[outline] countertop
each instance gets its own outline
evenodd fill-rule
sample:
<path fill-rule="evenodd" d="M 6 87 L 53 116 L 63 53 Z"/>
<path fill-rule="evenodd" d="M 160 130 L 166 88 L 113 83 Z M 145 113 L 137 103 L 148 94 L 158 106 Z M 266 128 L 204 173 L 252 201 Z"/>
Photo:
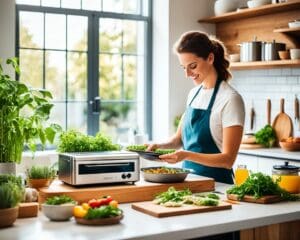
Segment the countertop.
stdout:
<path fill-rule="evenodd" d="M 159 240 L 170 239 L 175 240 L 205 236 L 268 225 L 278 223 L 292 221 L 300 219 L 300 206 L 299 202 L 282 202 L 268 205 L 248 203 L 243 202 L 239 204 L 234 204 L 230 210 L 224 210 L 212 212 L 191 214 L 164 218 L 156 218 L 134 210 L 131 208 L 131 204 L 120 204 L 120 208 L 124 211 L 124 218 L 120 224 L 108 226 L 85 226 L 76 224 L 73 218 L 66 222 L 51 222 L 40 212 L 37 218 L 17 219 L 13 227 L 0 230 L 1 239 L 10 240 L 23 239 L 21 240 L 41 239 L 45 239 L 49 240 L 54 239 L 75 240 L 100 239 L 161 239 Z M 223 193 L 231 186 L 229 185 L 217 183 L 215 189 Z M 225 197 L 225 195 L 220 196 Z"/>
<path fill-rule="evenodd" d="M 239 150 L 239 154 L 252 155 L 252 156 L 263 157 L 271 158 L 275 159 L 300 161 L 300 151 L 296 151 L 294 152 L 290 151 L 286 151 L 280 148 L 262 148 L 258 149 L 241 149 Z"/>

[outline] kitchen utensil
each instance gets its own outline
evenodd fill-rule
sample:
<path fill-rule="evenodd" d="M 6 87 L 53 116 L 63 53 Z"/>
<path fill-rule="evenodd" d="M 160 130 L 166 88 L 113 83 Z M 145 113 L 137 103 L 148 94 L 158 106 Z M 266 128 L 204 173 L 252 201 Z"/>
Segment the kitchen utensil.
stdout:
<path fill-rule="evenodd" d="M 252 102 L 250 112 L 250 130 L 252 131 L 254 127 L 254 126 L 255 114 L 256 116 L 255 111 L 253 105 L 253 100 Z"/>
<path fill-rule="evenodd" d="M 275 180 L 279 179 L 278 183 L 280 187 L 291 193 L 299 193 L 300 191 L 300 181 L 299 170 L 300 168 L 296 166 L 291 165 L 290 166 L 288 161 L 287 161 L 282 165 L 274 165 L 273 167 L 272 174 L 272 178 Z"/>
<path fill-rule="evenodd" d="M 300 59 L 300 49 L 290 49 L 290 56 L 292 60 L 299 59 Z"/>
<path fill-rule="evenodd" d="M 132 208 L 136 210 L 150 215 L 156 217 L 160 218 L 161 217 L 165 217 L 181 215 L 196 213 L 215 211 L 220 210 L 231 209 L 232 205 L 229 203 L 223 201 L 222 200 L 218 206 L 204 206 L 188 205 L 184 205 L 180 207 L 167 207 L 160 205 L 155 204 L 151 201 L 146 201 L 148 202 L 142 202 L 134 203 L 132 204 Z"/>
<path fill-rule="evenodd" d="M 131 150 L 129 151 L 136 152 L 138 155 L 139 153 L 139 156 L 145 159 L 154 161 L 158 161 L 160 160 L 159 157 L 161 154 L 150 151 L 143 151 L 135 150 Z"/>
<path fill-rule="evenodd" d="M 294 142 L 280 141 L 279 143 L 280 147 L 287 151 L 300 151 L 300 142 Z"/>
<path fill-rule="evenodd" d="M 288 50 L 284 51 L 278 51 L 279 58 L 282 60 L 290 59 L 290 54 Z"/>
<path fill-rule="evenodd" d="M 253 144 L 246 144 L 242 143 L 241 145 L 240 143 L 240 149 L 247 149 L 251 150 L 249 149 L 254 149 L 265 148 L 263 145 L 255 143 Z"/>
<path fill-rule="evenodd" d="M 297 126 L 299 131 L 300 129 L 300 120 L 299 105 L 299 101 L 296 94 L 294 102 L 294 111 L 295 117 L 294 115 L 295 124 L 295 128 L 297 128 Z"/>
<path fill-rule="evenodd" d="M 274 39 L 273 42 L 269 42 L 263 43 L 263 47 L 264 51 L 261 53 L 265 55 L 263 57 L 262 55 L 262 60 L 269 61 L 274 60 L 278 60 L 279 58 L 278 50 L 279 51 L 285 50 L 286 45 L 283 43 L 276 43 Z"/>
<path fill-rule="evenodd" d="M 282 199 L 281 197 L 277 195 L 273 195 L 263 196 L 262 197 L 257 199 L 253 196 L 246 195 L 241 199 L 238 198 L 238 195 L 234 194 L 227 194 L 227 198 L 230 200 L 239 201 L 250 202 L 255 203 L 266 204 L 278 202 L 282 201 Z"/>
<path fill-rule="evenodd" d="M 243 144 L 255 144 L 256 142 L 256 140 L 254 134 L 250 134 L 251 133 L 247 134 L 244 134 L 244 135 L 241 142 Z"/>
<path fill-rule="evenodd" d="M 278 146 L 278 142 L 285 138 L 292 136 L 293 132 L 293 124 L 291 119 L 284 111 L 284 101 L 283 97 L 280 101 L 280 112 L 275 118 L 273 122 L 272 126 L 276 134 L 277 140 L 277 144 Z"/>
<path fill-rule="evenodd" d="M 160 167 L 148 167 L 146 168 L 142 168 L 141 170 L 145 181 L 160 183 L 166 183 L 183 182 L 186 178 L 190 171 L 179 168 L 171 168 L 179 172 L 173 173 L 152 173 L 146 172 L 146 170 L 153 169 L 162 168 Z"/>
<path fill-rule="evenodd" d="M 271 99 L 268 98 L 267 101 L 267 124 L 271 125 Z"/>
<path fill-rule="evenodd" d="M 74 203 L 58 205 L 51 205 L 43 203 L 41 206 L 42 211 L 46 217 L 47 217 L 51 220 L 56 221 L 66 221 L 70 219 L 73 215 L 73 209 L 75 205 Z"/>
<path fill-rule="evenodd" d="M 248 62 L 255 61 L 259 61 L 261 60 L 262 42 L 256 40 L 256 37 L 254 37 L 254 41 L 250 42 L 244 42 L 239 45 L 240 47 L 240 58 L 241 62 Z"/>

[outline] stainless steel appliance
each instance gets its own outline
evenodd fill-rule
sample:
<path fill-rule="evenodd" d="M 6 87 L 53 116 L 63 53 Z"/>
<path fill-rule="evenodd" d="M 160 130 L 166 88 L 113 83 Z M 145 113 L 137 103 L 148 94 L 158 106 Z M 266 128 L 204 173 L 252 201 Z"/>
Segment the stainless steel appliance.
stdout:
<path fill-rule="evenodd" d="M 261 41 L 256 41 L 256 37 L 255 36 L 254 41 L 246 42 L 239 44 L 240 48 L 240 61 L 243 62 L 261 61 L 262 43 Z"/>
<path fill-rule="evenodd" d="M 139 155 L 133 152 L 121 151 L 107 151 L 107 152 L 65 153 L 59 154 L 59 173 L 58 175 L 60 180 L 68 184 L 74 185 L 97 184 L 109 183 L 124 182 L 134 182 L 139 180 L 140 173 L 139 164 Z"/>

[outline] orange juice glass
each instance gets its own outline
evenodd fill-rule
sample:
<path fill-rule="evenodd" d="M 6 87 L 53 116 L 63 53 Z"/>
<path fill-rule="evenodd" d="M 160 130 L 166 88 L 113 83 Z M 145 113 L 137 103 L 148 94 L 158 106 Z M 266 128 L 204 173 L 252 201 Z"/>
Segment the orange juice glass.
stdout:
<path fill-rule="evenodd" d="M 235 171 L 235 184 L 238 186 L 245 182 L 245 181 L 248 177 L 249 175 L 249 171 L 247 170 L 247 166 L 245 165 L 238 165 L 236 170 Z"/>

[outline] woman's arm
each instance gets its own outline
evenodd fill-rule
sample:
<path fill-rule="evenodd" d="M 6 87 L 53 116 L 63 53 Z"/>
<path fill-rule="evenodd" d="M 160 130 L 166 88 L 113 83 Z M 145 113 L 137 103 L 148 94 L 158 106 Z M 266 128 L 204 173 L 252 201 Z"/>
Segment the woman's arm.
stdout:
<path fill-rule="evenodd" d="M 188 160 L 208 166 L 213 167 L 219 167 L 224 168 L 231 169 L 236 158 L 238 152 L 242 137 L 243 131 L 243 126 L 232 126 L 223 129 L 223 149 L 221 153 L 211 154 L 207 154 L 192 152 L 191 151 L 179 150 L 171 154 L 167 154 L 160 156 L 161 159 L 169 163 L 176 163 L 183 160 Z"/>

